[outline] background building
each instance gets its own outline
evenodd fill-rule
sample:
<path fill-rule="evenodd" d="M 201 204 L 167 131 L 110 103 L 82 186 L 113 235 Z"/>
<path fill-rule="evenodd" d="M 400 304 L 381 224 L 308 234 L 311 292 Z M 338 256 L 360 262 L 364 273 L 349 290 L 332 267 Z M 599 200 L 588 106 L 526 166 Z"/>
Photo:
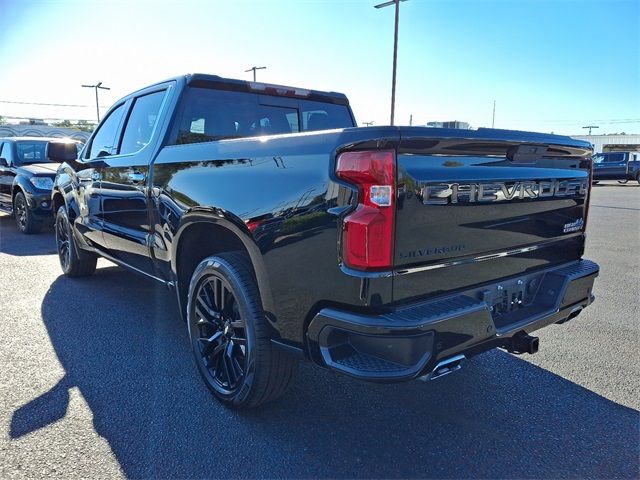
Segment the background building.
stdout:
<path fill-rule="evenodd" d="M 573 138 L 590 142 L 594 147 L 594 153 L 600 153 L 612 151 L 636 151 L 640 152 L 640 134 L 613 134 L 609 135 L 574 135 Z"/>
<path fill-rule="evenodd" d="M 43 137 L 66 138 L 70 138 L 84 143 L 88 140 L 90 133 L 71 128 L 57 127 L 46 125 L 31 124 L 29 125 L 0 125 L 0 137 L 13 137 L 22 136 Z"/>

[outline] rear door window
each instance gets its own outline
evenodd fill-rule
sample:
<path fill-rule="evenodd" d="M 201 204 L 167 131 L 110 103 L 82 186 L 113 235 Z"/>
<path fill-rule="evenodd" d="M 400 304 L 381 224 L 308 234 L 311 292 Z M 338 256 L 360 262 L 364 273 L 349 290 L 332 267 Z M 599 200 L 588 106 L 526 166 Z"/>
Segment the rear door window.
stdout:
<path fill-rule="evenodd" d="M 625 160 L 624 153 L 609 153 L 607 157 L 605 158 L 605 162 L 610 163 L 614 163 L 624 162 Z"/>

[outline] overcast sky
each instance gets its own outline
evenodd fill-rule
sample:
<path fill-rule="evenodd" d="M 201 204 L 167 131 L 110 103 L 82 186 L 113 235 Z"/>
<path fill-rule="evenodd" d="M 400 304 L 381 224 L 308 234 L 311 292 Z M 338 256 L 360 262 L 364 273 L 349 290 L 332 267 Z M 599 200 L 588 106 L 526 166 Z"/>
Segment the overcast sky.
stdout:
<path fill-rule="evenodd" d="M 102 113 L 119 98 L 148 83 L 189 72 L 209 73 L 250 80 L 251 74 L 243 71 L 252 66 L 268 66 L 257 73 L 259 81 L 347 93 L 358 122 L 374 121 L 376 126 L 389 123 L 394 8 L 373 9 L 381 0 L 278 0 L 140 1 L 0 0 L 0 115 L 43 118 L 95 119 L 94 91 L 80 86 L 101 81 L 112 90 L 101 92 Z M 398 67 L 396 123 L 422 125 L 429 121 L 458 120 L 469 122 L 473 127 L 491 126 L 493 103 L 496 99 L 496 127 L 571 134 L 586 133 L 581 127 L 590 124 L 601 126 L 597 133 L 640 132 L 640 0 L 411 0 L 401 3 Z M 38 106 L 6 102 L 26 102 L 82 105 L 78 107 Z"/>

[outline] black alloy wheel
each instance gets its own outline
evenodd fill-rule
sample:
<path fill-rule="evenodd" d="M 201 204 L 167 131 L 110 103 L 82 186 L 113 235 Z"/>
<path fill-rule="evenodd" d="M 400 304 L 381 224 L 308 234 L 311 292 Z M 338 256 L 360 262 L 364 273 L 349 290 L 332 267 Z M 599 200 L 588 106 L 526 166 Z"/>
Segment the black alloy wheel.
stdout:
<path fill-rule="evenodd" d="M 70 235 L 66 216 L 58 215 L 56 219 L 55 232 L 57 249 L 61 266 L 64 272 L 68 271 L 71 260 Z"/>
<path fill-rule="evenodd" d="M 57 212 L 55 222 L 55 231 L 57 251 L 61 267 L 65 275 L 71 277 L 81 277 L 90 275 L 95 272 L 97 264 L 97 256 L 92 252 L 86 251 L 81 249 L 76 246 L 68 216 L 65 207 L 61 206 Z"/>
<path fill-rule="evenodd" d="M 196 320 L 195 327 L 191 329 L 192 343 L 195 353 L 199 354 L 204 374 L 208 377 L 210 385 L 221 394 L 225 396 L 232 395 L 241 385 L 246 371 L 248 354 L 246 324 L 239 311 L 237 299 L 233 293 L 229 284 L 222 276 L 214 273 L 206 277 L 200 282 L 195 295 L 194 312 Z"/>
<path fill-rule="evenodd" d="M 235 251 L 222 253 L 203 259 L 193 272 L 188 291 L 187 320 L 194 358 L 200 374 L 208 388 L 217 399 L 231 406 L 241 408 L 252 408 L 275 399 L 284 393 L 293 379 L 299 361 L 285 351 L 275 348 L 271 341 L 273 330 L 264 311 L 251 261 L 246 253 Z"/>
<path fill-rule="evenodd" d="M 14 213 L 17 226 L 20 232 L 27 234 L 35 233 L 39 230 L 40 226 L 33 217 L 33 215 L 29 209 L 24 192 L 18 192 L 14 199 Z"/>

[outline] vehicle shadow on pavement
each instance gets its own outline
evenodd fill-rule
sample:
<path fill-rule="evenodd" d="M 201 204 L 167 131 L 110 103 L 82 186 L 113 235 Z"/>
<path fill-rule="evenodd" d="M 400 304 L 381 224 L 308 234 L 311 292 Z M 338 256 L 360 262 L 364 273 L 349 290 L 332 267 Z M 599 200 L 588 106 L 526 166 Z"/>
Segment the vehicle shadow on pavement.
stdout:
<path fill-rule="evenodd" d="M 12 416 L 10 435 L 16 439 L 64 418 L 69 400 L 69 389 L 77 386 L 93 413 L 95 430 L 108 441 L 126 477 L 183 478 L 419 477 L 423 478 L 504 477 L 638 477 L 639 412 L 615 403 L 565 379 L 511 355 L 497 351 L 474 358 L 466 369 L 436 381 L 388 385 L 363 383 L 304 364 L 292 389 L 280 400 L 259 410 L 243 412 L 223 407 L 213 399 L 199 379 L 191 358 L 185 325 L 180 319 L 171 293 L 118 268 L 100 268 L 92 278 L 80 279 L 57 278 L 44 299 L 41 311 L 51 341 L 66 374 L 50 391 L 19 408 Z"/>
<path fill-rule="evenodd" d="M 26 256 L 56 254 L 56 249 L 55 236 L 52 228 L 46 228 L 39 234 L 26 235 L 19 232 L 14 219 L 6 214 L 0 214 L 0 253 L 16 256 Z"/>

